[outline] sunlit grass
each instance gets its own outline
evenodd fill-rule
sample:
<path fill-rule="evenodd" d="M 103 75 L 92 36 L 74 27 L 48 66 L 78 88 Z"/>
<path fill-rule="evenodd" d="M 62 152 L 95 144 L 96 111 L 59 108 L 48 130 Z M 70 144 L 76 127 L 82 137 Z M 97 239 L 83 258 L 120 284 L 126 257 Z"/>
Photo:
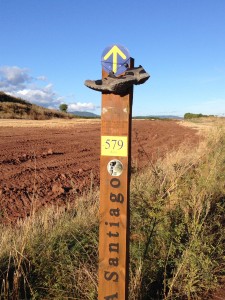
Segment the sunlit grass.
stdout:
<path fill-rule="evenodd" d="M 188 145 L 183 145 L 176 152 L 168 153 L 166 157 L 153 164 L 149 162 L 150 167 L 140 173 L 133 174 L 131 185 L 131 235 L 130 258 L 130 300 L 185 299 L 207 299 L 209 292 L 215 288 L 225 273 L 225 220 L 224 216 L 225 204 L 225 133 L 223 128 L 212 126 L 198 146 L 191 149 Z M 74 205 L 68 205 L 64 208 L 50 207 L 34 214 L 29 218 L 13 227 L 1 225 L 0 236 L 0 283 L 1 299 L 67 299 L 92 300 L 97 299 L 98 237 L 98 204 L 99 192 L 95 191 L 74 200 Z"/>

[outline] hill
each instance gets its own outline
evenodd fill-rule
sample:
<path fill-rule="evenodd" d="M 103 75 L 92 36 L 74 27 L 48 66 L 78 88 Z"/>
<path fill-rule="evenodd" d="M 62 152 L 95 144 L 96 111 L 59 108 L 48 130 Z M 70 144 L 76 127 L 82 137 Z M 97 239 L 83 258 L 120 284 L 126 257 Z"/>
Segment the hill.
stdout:
<path fill-rule="evenodd" d="M 0 92 L 0 119 L 21 119 L 42 120 L 56 118 L 64 118 L 69 119 L 79 117 L 72 114 L 65 113 L 57 111 L 58 110 L 49 109 L 33 104 L 20 98 L 15 97 L 4 93 L 5 92 Z"/>
<path fill-rule="evenodd" d="M 72 111 L 74 112 L 69 112 L 72 114 L 80 117 L 93 118 L 100 118 L 100 116 L 96 114 L 90 112 L 84 111 Z"/>

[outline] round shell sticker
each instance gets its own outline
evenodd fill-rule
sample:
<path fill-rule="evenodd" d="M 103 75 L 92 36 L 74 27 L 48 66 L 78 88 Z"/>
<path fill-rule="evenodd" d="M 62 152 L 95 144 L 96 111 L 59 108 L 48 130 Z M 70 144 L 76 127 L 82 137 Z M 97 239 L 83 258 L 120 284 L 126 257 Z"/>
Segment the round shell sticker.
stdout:
<path fill-rule="evenodd" d="M 115 75 L 119 75 L 125 72 L 128 67 L 130 60 L 130 55 L 128 50 L 124 47 L 120 45 L 112 45 L 110 46 L 105 48 L 102 54 L 101 59 L 102 66 L 104 70 L 108 73 L 112 71 Z"/>
<path fill-rule="evenodd" d="M 110 175 L 113 176 L 119 176 L 121 175 L 123 171 L 123 167 L 122 163 L 118 160 L 115 159 L 110 161 L 109 162 L 107 166 L 107 169 Z"/>

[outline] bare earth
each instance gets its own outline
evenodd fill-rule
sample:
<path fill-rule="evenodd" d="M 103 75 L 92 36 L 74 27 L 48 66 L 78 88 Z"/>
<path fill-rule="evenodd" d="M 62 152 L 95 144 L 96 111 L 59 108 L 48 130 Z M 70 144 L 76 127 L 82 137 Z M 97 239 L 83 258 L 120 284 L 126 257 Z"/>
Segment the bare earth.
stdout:
<path fill-rule="evenodd" d="M 80 194 L 93 187 L 97 187 L 99 183 L 100 133 L 100 120 L 65 120 L 37 121 L 15 120 L 0 120 L 0 216 L 1 222 L 8 223 L 14 222 L 19 218 L 23 218 L 30 215 L 31 209 L 55 203 L 62 205 L 67 201 L 73 201 L 76 194 Z M 193 129 L 181 126 L 174 121 L 159 121 L 138 120 L 133 121 L 132 144 L 132 167 L 143 168 L 152 160 L 162 156 L 167 152 L 178 147 L 182 143 L 196 144 L 199 138 Z"/>

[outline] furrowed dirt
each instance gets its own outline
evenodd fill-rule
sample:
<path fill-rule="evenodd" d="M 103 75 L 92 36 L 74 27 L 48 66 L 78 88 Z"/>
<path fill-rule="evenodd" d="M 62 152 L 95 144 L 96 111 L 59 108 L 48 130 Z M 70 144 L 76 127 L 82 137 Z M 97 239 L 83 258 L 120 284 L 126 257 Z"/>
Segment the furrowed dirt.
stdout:
<path fill-rule="evenodd" d="M 63 205 L 68 201 L 74 201 L 77 194 L 81 194 L 99 185 L 100 143 L 100 120 L 29 121 L 21 120 L 0 120 L 0 222 L 7 223 L 13 223 L 19 219 L 29 216 L 34 209 L 53 204 Z M 199 137 L 193 129 L 181 126 L 176 121 L 166 121 L 134 120 L 132 132 L 132 168 L 142 169 L 159 157 L 163 156 L 169 151 L 176 149 L 184 142 L 190 146 L 197 145 Z"/>

